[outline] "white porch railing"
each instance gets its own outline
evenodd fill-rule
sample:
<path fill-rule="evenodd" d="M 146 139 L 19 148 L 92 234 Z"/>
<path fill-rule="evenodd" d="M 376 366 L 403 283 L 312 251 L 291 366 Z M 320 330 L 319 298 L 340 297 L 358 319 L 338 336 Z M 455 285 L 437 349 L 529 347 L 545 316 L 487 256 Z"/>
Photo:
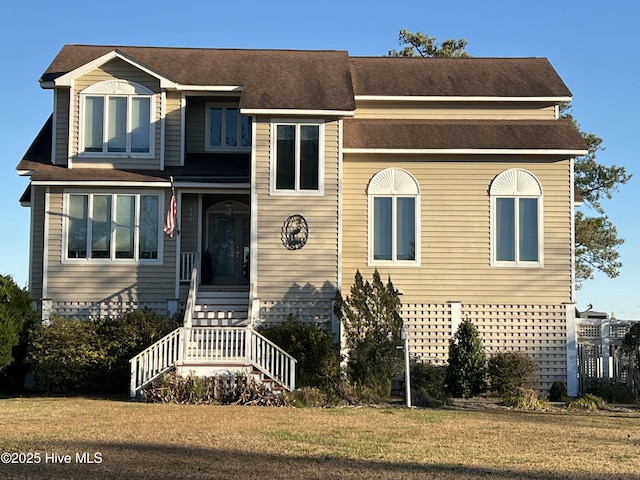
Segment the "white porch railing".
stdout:
<path fill-rule="evenodd" d="M 131 373 L 130 382 L 130 391 L 131 397 L 135 397 L 138 391 L 154 379 L 158 377 L 173 367 L 181 359 L 182 346 L 184 334 L 184 328 L 178 328 L 167 335 L 143 351 L 130 360 L 130 369 Z"/>
<path fill-rule="evenodd" d="M 130 360 L 131 373 L 130 396 L 135 397 L 140 389 L 176 365 L 209 366 L 215 365 L 242 364 L 256 368 L 288 390 L 295 390 L 296 372 L 296 360 L 290 355 L 250 327 L 180 327 Z"/>
<path fill-rule="evenodd" d="M 188 282 L 192 280 L 193 276 L 193 269 L 198 267 L 199 261 L 199 253 L 193 252 L 183 252 L 180 256 L 180 270 L 179 275 L 180 277 L 179 282 Z"/>

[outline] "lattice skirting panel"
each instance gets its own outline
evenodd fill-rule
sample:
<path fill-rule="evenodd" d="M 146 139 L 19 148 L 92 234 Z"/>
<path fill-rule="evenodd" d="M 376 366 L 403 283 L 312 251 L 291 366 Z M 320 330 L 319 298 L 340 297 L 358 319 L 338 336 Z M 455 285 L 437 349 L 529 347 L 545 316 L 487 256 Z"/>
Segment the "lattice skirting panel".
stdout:
<path fill-rule="evenodd" d="M 159 315 L 166 315 L 168 312 L 168 306 L 167 302 L 148 302 L 144 303 L 132 302 L 83 302 L 61 301 L 51 301 L 50 309 L 50 315 L 87 319 L 116 317 L 128 311 L 137 310 L 146 308 L 154 311 Z M 45 305 L 43 305 L 43 310 L 45 309 Z"/>
<path fill-rule="evenodd" d="M 410 328 L 410 353 L 423 361 L 441 365 L 447 363 L 449 343 L 461 320 L 470 319 L 478 329 L 488 354 L 511 351 L 519 351 L 530 355 L 539 366 L 539 382 L 536 388 L 545 394 L 555 380 L 567 382 L 566 319 L 566 309 L 564 305 L 435 304 L 404 304 L 402 308 L 401 315 Z"/>
<path fill-rule="evenodd" d="M 260 306 L 259 319 L 260 323 L 276 323 L 281 322 L 289 315 L 296 315 L 300 321 L 322 323 L 326 322 L 331 324 L 332 316 L 333 300 L 328 300 L 311 299 L 307 300 L 260 301 Z"/>

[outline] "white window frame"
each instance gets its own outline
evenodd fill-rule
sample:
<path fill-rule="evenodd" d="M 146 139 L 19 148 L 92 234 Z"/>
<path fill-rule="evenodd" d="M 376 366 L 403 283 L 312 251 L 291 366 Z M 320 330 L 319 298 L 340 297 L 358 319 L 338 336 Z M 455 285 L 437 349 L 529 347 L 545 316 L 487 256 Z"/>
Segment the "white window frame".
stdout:
<path fill-rule="evenodd" d="M 163 260 L 164 193 L 161 191 L 110 191 L 66 190 L 63 195 L 63 212 L 62 259 L 63 263 L 82 264 L 132 264 L 161 265 Z M 110 244 L 109 258 L 91 258 L 92 233 L 91 226 L 92 201 L 94 196 L 108 196 L 112 197 Z M 116 258 L 116 231 L 115 226 L 117 209 L 116 196 L 134 196 L 135 202 L 134 243 L 133 248 L 135 258 Z M 140 258 L 139 246 L 140 238 L 140 200 L 141 196 L 158 196 L 158 227 L 157 236 L 158 242 L 157 253 L 158 259 L 148 259 Z M 87 196 L 87 256 L 83 258 L 68 257 L 69 214 L 70 196 Z"/>
<path fill-rule="evenodd" d="M 372 178 L 367 188 L 368 204 L 368 266 L 421 266 L 421 197 L 418 182 L 408 171 L 397 168 L 387 168 L 376 173 Z M 413 198 L 415 203 L 415 260 L 402 260 L 397 258 L 397 198 Z M 392 256 L 391 260 L 374 259 L 374 239 L 375 235 L 374 214 L 374 198 L 392 198 Z"/>
<path fill-rule="evenodd" d="M 78 156 L 85 158 L 155 158 L 155 125 L 156 121 L 155 108 L 155 93 L 138 83 L 119 80 L 109 80 L 92 85 L 80 92 L 79 97 L 80 102 L 78 146 Z M 107 147 L 108 141 L 108 119 L 109 115 L 108 100 L 111 97 L 127 98 L 126 141 L 125 152 L 109 152 Z M 103 97 L 103 146 L 101 152 L 85 151 L 85 113 L 87 97 Z M 131 143 L 132 102 L 134 98 L 149 98 L 149 152 L 131 152 Z"/>
<path fill-rule="evenodd" d="M 539 180 L 531 173 L 523 169 L 513 168 L 502 172 L 493 179 L 490 189 L 490 208 L 491 212 L 490 229 L 490 263 L 492 267 L 544 268 L 544 223 L 543 192 Z M 520 260 L 519 237 L 519 199 L 537 199 L 538 226 L 538 261 L 526 261 Z M 497 260 L 497 201 L 500 198 L 514 199 L 514 223 L 515 261 Z"/>
<path fill-rule="evenodd" d="M 270 134 L 271 151 L 270 174 L 270 195 L 320 196 L 324 195 L 324 175 L 325 125 L 324 121 L 318 120 L 285 120 L 275 119 L 271 121 Z M 285 125 L 294 126 L 296 134 L 295 157 L 295 169 L 296 173 L 294 189 L 280 189 L 276 188 L 277 173 L 277 126 Z M 300 189 L 300 126 L 317 126 L 319 138 L 318 147 L 318 190 Z"/>
<path fill-rule="evenodd" d="M 242 118 L 248 118 L 249 122 L 249 132 L 252 136 L 252 126 L 253 120 L 252 116 L 246 115 L 241 115 L 239 105 L 228 103 L 207 102 L 205 106 L 205 151 L 216 152 L 224 151 L 241 152 L 247 152 L 251 151 L 251 144 L 245 146 L 241 145 L 242 141 Z M 226 118 L 226 113 L 227 109 L 233 109 L 237 110 L 237 139 L 238 145 L 234 146 L 220 145 L 222 146 L 212 146 L 210 137 L 211 117 L 210 111 L 214 108 L 218 108 L 222 109 L 222 131 L 221 133 L 222 139 L 226 144 L 226 129 L 227 125 Z M 250 138 L 251 142 L 252 143 L 254 139 Z"/>

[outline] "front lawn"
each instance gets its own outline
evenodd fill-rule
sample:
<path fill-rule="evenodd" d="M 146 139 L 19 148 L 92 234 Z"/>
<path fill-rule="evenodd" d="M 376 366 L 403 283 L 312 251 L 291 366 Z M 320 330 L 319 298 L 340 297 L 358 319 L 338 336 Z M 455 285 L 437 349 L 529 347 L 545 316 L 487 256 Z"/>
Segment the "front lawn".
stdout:
<path fill-rule="evenodd" d="M 249 479 L 405 479 L 548 478 L 591 479 L 612 478 L 628 480 L 640 478 L 640 414 L 632 412 L 559 413 L 529 413 L 504 410 L 372 408 L 299 409 L 293 408 L 155 404 L 75 398 L 0 399 L 0 451 L 5 459 L 32 463 L 12 464 L 0 463 L 0 478 L 9 479 L 49 478 L 54 479 Z"/>

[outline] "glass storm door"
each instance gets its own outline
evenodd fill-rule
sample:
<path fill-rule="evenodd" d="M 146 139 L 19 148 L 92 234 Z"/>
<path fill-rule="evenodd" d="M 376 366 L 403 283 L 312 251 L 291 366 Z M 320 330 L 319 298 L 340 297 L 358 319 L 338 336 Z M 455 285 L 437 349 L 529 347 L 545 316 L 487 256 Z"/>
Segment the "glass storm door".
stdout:
<path fill-rule="evenodd" d="M 208 228 L 209 247 L 212 257 L 213 274 L 212 283 L 219 285 L 240 285 L 248 283 L 249 253 L 249 216 L 241 214 L 228 216 L 223 214 L 212 213 L 209 217 Z"/>

